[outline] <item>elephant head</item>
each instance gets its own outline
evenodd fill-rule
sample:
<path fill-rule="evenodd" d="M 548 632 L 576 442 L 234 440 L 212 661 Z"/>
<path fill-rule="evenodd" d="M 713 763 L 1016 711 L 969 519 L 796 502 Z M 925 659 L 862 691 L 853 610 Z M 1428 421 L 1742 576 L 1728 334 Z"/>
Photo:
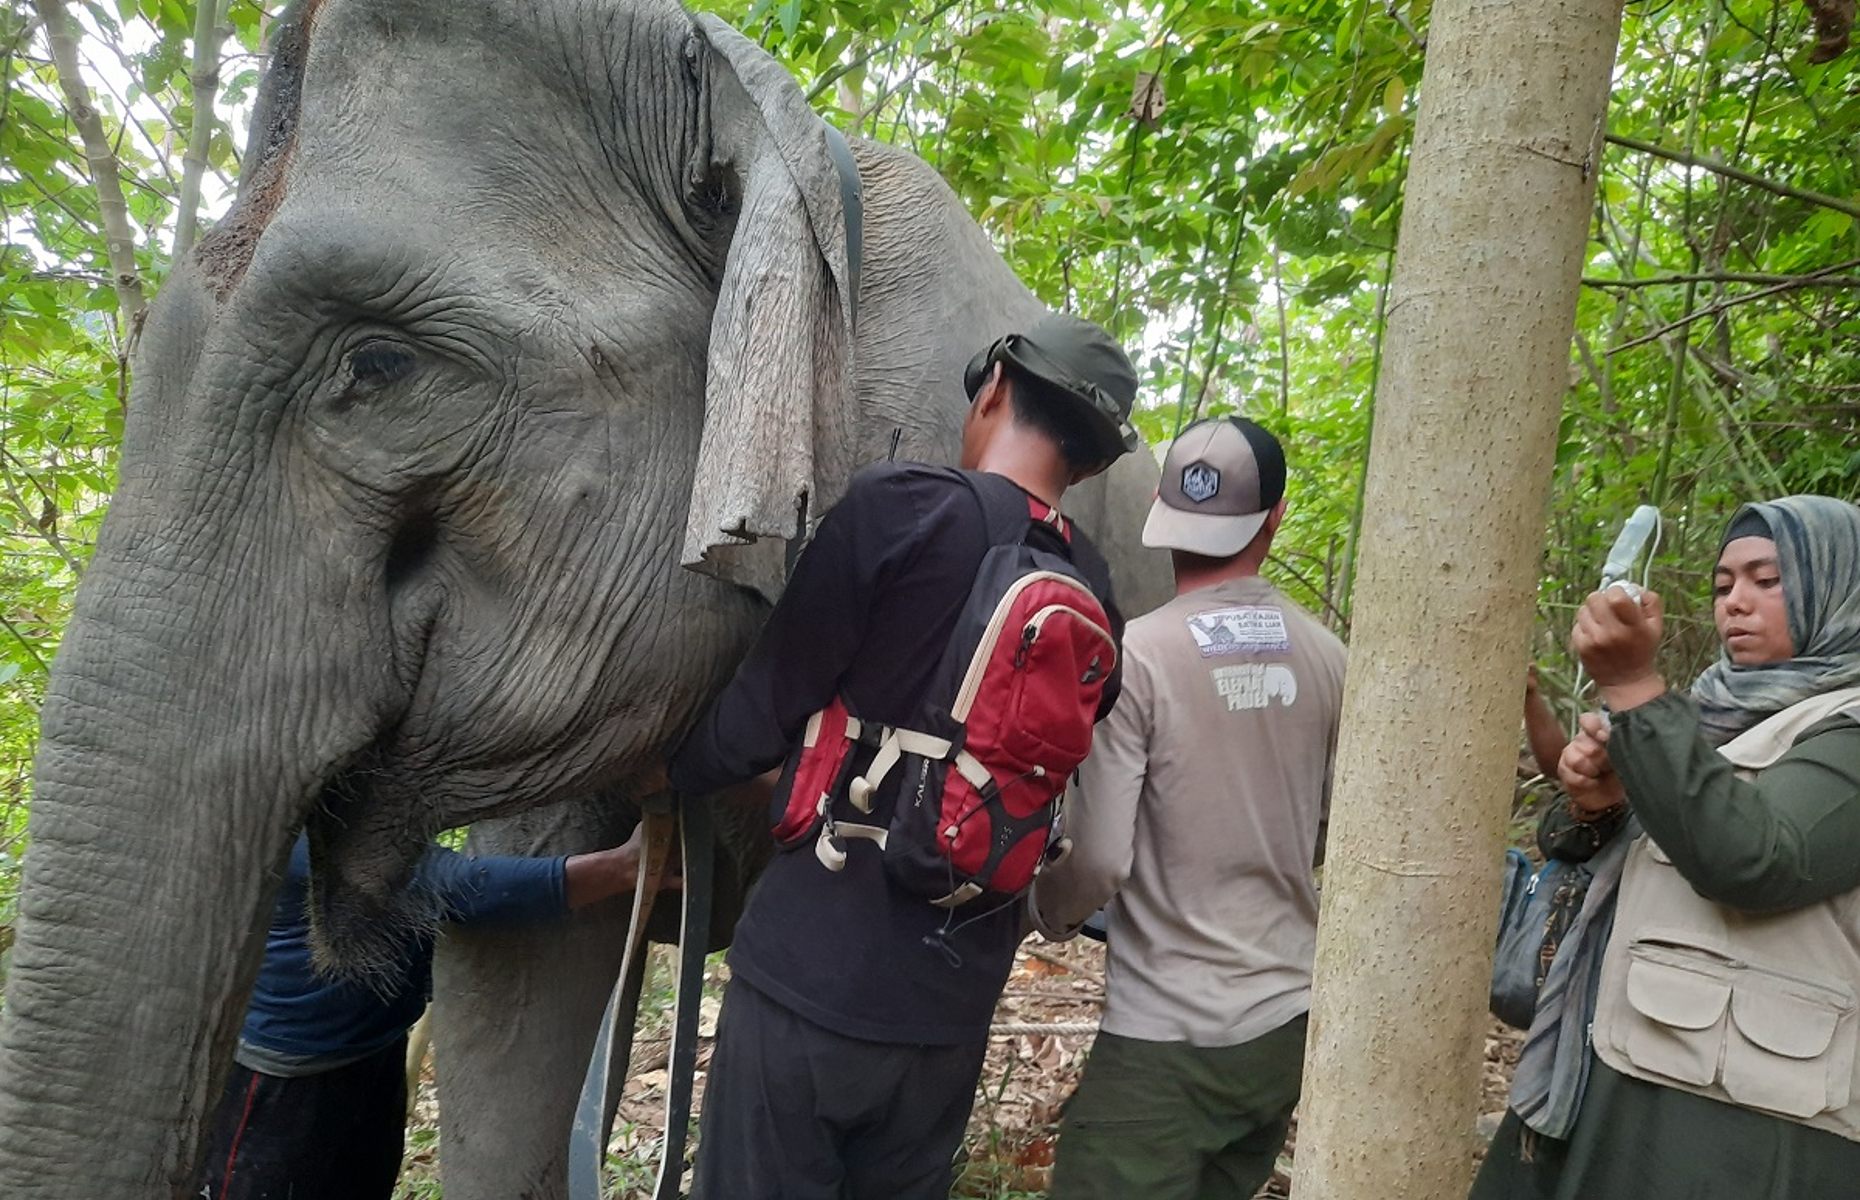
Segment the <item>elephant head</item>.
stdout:
<path fill-rule="evenodd" d="M 899 435 L 904 455 L 948 460 L 961 417 L 960 364 L 973 349 L 1040 311 L 936 177 L 908 155 L 859 146 L 867 203 L 863 284 L 855 292 L 843 180 L 793 79 L 739 35 L 668 0 L 299 0 L 277 27 L 235 207 L 171 275 L 142 334 L 117 492 L 48 690 L 13 972 L 0 1038 L 0 1195 L 154 1200 L 184 1193 L 201 1123 L 227 1066 L 282 860 L 299 827 L 311 833 L 314 919 L 328 957 L 365 972 L 429 906 L 402 885 L 434 832 L 571 798 L 625 792 L 721 681 L 756 627 L 799 512 L 821 513 L 852 471 Z"/>

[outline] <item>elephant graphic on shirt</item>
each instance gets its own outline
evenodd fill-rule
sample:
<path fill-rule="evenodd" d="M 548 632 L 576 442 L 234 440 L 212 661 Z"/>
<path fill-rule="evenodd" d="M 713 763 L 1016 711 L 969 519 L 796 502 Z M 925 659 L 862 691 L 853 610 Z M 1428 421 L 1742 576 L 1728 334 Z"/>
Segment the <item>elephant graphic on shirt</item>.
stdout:
<path fill-rule="evenodd" d="M 1298 681 L 1291 665 L 1281 662 L 1248 662 L 1214 667 L 1211 672 L 1218 693 L 1226 699 L 1230 711 L 1242 711 L 1264 708 L 1275 699 L 1284 707 L 1290 708 L 1295 702 L 1298 694 Z"/>

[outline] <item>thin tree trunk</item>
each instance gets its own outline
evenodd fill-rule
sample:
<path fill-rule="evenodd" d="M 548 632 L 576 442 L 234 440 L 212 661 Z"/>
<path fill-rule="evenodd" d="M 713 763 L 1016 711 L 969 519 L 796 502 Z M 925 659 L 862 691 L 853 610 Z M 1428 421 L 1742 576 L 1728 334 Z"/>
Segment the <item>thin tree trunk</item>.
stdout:
<path fill-rule="evenodd" d="M 1690 331 L 1697 298 L 1697 283 L 1688 283 L 1685 287 L 1683 302 L 1684 317 L 1678 324 L 1679 335 L 1671 349 L 1666 403 L 1663 417 L 1661 449 L 1649 495 L 1649 502 L 1656 507 L 1664 508 L 1670 483 L 1671 462 L 1677 438 L 1681 401 L 1690 360 Z M 1686 137 L 1689 152 L 1697 145 L 1700 113 L 1706 89 L 1706 70 L 1702 65 L 1693 87 L 1688 117 Z M 1693 178 L 1689 173 L 1684 180 L 1682 228 L 1690 230 L 1694 227 L 1695 191 Z M 1691 273 L 1698 274 L 1701 260 L 1696 242 L 1689 238 Z M 1641 338 L 1610 348 L 1606 353 L 1612 357 L 1624 346 L 1641 344 Z M 1709 43 L 1711 25 L 1708 17 L 1705 33 Z"/>
<path fill-rule="evenodd" d="M 1366 488 L 1361 561 L 1327 862 L 1294 1193 L 1317 1200 L 1447 1200 L 1467 1194 L 1472 1168 L 1498 881 L 1550 475 L 1621 11 L 1618 0 L 1442 0 L 1435 6 L 1405 203 Z"/>
<path fill-rule="evenodd" d="M 35 0 L 69 115 L 81 135 L 105 233 L 108 260 L 119 305 L 125 338 L 133 337 L 145 305 L 141 281 L 135 258 L 136 235 L 129 217 L 118 164 L 98 110 L 92 105 L 89 89 L 83 77 L 78 50 L 78 32 L 62 0 Z"/>
<path fill-rule="evenodd" d="M 1282 257 L 1276 241 L 1273 246 L 1273 276 L 1278 328 L 1279 358 L 1279 418 L 1283 423 L 1289 411 L 1289 357 L 1286 304 L 1282 272 Z"/>
<path fill-rule="evenodd" d="M 1378 291 L 1373 324 L 1374 331 L 1371 372 L 1371 394 L 1368 399 L 1367 428 L 1365 432 L 1364 449 L 1353 492 L 1355 500 L 1345 542 L 1340 580 L 1333 599 L 1346 628 L 1351 607 L 1358 551 L 1363 519 L 1363 501 L 1368 469 L 1367 447 L 1373 441 L 1375 394 L 1380 385 L 1386 335 L 1388 302 L 1393 279 L 1395 247 L 1391 247 L 1385 257 L 1383 281 Z M 1405 179 L 1407 169 L 1405 161 L 1401 172 Z"/>
<path fill-rule="evenodd" d="M 195 31 L 195 53 L 191 76 L 194 106 L 192 126 L 184 158 L 178 205 L 179 211 L 173 245 L 173 261 L 178 263 L 185 257 L 196 239 L 201 187 L 207 167 L 210 143 L 216 121 L 215 105 L 219 88 L 223 6 L 228 0 L 200 0 Z"/>
<path fill-rule="evenodd" d="M 1204 368 L 1193 407 L 1189 415 L 1190 422 L 1199 419 L 1221 357 L 1222 338 L 1240 252 L 1245 236 L 1244 222 L 1239 213 L 1235 213 L 1231 221 L 1232 227 L 1228 258 L 1223 274 L 1212 329 L 1211 341 L 1204 355 Z M 1178 413 L 1177 435 L 1182 428 Z"/>

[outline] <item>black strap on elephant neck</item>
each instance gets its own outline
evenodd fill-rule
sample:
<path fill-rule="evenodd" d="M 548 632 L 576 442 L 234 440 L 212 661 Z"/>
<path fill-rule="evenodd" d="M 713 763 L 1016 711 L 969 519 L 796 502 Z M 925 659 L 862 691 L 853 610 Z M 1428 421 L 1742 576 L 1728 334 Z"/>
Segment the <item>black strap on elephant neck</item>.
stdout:
<path fill-rule="evenodd" d="M 683 878 L 676 995 L 667 1075 L 664 1135 L 651 1200 L 679 1200 L 684 1170 L 684 1153 L 692 1107 L 703 978 L 710 933 L 714 867 L 714 831 L 708 802 L 692 801 L 650 807 L 643 818 L 647 829 L 622 965 L 595 1040 L 571 1132 L 568 1159 L 568 1193 L 571 1200 L 602 1200 L 602 1171 L 618 1103 L 626 1081 L 646 965 L 646 925 L 665 875 L 672 838 L 678 839 Z"/>
<path fill-rule="evenodd" d="M 863 202 L 862 183 L 849 143 L 837 128 L 823 120 L 827 148 L 840 179 L 845 228 L 848 271 L 849 305 L 853 325 L 857 327 L 863 240 Z"/>

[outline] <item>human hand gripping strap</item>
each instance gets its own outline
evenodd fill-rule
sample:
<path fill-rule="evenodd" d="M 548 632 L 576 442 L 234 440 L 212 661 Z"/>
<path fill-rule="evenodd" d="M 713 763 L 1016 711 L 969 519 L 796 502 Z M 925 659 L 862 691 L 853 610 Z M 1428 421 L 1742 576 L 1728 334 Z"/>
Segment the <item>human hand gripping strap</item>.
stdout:
<path fill-rule="evenodd" d="M 568 1162 L 570 1200 L 602 1200 L 601 1171 L 617 1105 L 627 1077 L 639 1000 L 644 979 L 646 927 L 666 875 L 674 838 L 679 844 L 683 878 L 677 986 L 667 1086 L 664 1139 L 651 1200 L 677 1200 L 682 1182 L 684 1151 L 691 1110 L 700 1007 L 714 883 L 714 831 L 709 803 L 661 797 L 646 807 L 644 844 L 621 968 L 602 1018 L 571 1129 Z"/>

